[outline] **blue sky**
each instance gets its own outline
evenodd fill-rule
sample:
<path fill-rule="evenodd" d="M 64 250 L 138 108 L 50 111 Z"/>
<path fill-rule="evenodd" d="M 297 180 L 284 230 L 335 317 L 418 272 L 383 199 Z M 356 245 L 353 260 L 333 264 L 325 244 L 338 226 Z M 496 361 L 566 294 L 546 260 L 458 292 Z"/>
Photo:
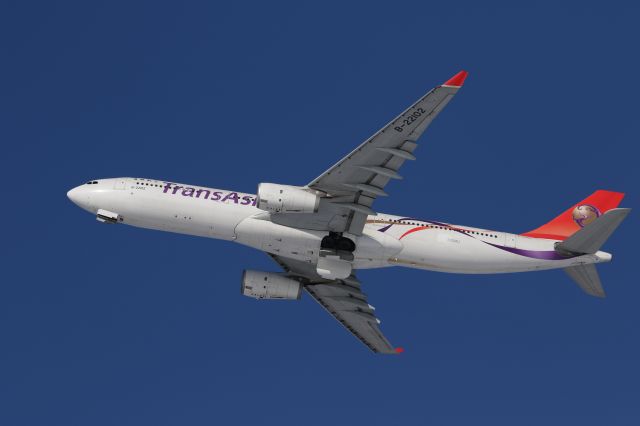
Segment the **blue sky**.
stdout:
<path fill-rule="evenodd" d="M 390 184 L 390 197 L 376 201 L 376 210 L 514 232 L 533 229 L 597 189 L 624 191 L 627 208 L 638 204 L 638 13 L 632 2 L 453 2 L 182 3 L 6 2 L 0 8 L 2 177 L 5 202 L 0 297 L 0 424 L 5 425 L 352 424 L 533 425 L 626 425 L 639 423 L 640 291 L 634 261 L 638 222 L 634 211 L 604 248 L 614 253 L 614 262 L 599 269 L 609 297 L 603 301 L 583 296 L 561 271 L 495 276 L 450 275 L 396 268 L 359 273 L 389 340 L 407 350 L 401 357 L 373 356 L 308 297 L 296 302 L 257 302 L 238 294 L 242 269 L 278 270 L 262 253 L 230 243 L 101 224 L 66 200 L 66 190 L 94 177 L 139 176 L 252 192 L 260 181 L 305 185 L 429 89 L 464 68 L 471 73 L 464 87 L 422 138 L 417 160 L 403 168 L 404 181 Z"/>

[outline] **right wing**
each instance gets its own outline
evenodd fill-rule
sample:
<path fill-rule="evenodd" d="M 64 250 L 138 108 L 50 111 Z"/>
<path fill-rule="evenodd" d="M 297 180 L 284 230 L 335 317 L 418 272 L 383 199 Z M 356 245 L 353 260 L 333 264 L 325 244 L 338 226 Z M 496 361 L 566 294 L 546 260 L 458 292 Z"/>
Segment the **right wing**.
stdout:
<path fill-rule="evenodd" d="M 377 318 L 373 307 L 368 304 L 366 295 L 361 291 L 360 283 L 354 275 L 342 280 L 328 280 L 317 275 L 315 267 L 311 264 L 275 255 L 270 255 L 290 276 L 301 279 L 305 289 L 317 302 L 349 331 L 372 351 L 376 353 L 393 354 L 402 352 L 402 348 L 394 348 L 382 333 L 379 327 L 380 322 Z"/>

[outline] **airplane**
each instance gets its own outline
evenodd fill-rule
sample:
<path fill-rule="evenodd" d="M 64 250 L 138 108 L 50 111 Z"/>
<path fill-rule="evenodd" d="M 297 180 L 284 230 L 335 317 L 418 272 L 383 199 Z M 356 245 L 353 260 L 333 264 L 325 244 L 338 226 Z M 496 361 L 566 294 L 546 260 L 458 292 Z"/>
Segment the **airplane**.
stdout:
<path fill-rule="evenodd" d="M 417 140 L 463 85 L 468 73 L 462 70 L 444 83 L 431 90 L 372 136 L 306 186 L 260 183 L 255 194 L 251 194 L 145 178 L 116 178 L 92 180 L 70 190 L 66 195 L 73 203 L 95 215 L 99 222 L 132 226 L 236 242 L 266 252 L 285 270 L 281 273 L 246 270 L 242 273 L 241 294 L 258 299 L 300 299 L 303 289 L 374 353 L 393 354 L 403 352 L 402 348 L 393 346 L 381 332 L 375 308 L 369 303 L 354 270 L 396 266 L 461 274 L 486 274 L 561 269 L 587 294 L 599 297 L 605 296 L 595 264 L 611 262 L 612 255 L 599 249 L 630 212 L 629 208 L 617 208 L 625 194 L 611 191 L 598 190 L 544 225 L 523 234 L 510 233 L 376 212 L 371 208 L 376 198 L 387 196 L 385 188 L 390 181 L 403 178 L 398 172 L 404 162 L 415 160 Z"/>

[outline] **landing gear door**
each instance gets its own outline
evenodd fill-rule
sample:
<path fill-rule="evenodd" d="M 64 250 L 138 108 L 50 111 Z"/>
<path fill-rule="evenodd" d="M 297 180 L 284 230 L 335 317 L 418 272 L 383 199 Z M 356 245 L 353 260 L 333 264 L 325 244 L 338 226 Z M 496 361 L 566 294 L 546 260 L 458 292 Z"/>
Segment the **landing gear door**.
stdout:
<path fill-rule="evenodd" d="M 126 189 L 127 181 L 128 180 L 123 178 L 119 178 L 114 180 L 114 189 L 122 190 Z"/>

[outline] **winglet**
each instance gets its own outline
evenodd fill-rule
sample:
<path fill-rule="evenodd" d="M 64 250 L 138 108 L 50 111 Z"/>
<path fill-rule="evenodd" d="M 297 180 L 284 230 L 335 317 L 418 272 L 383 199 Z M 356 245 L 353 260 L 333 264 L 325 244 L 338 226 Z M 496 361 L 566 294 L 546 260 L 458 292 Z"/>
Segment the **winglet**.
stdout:
<path fill-rule="evenodd" d="M 462 70 L 455 75 L 443 84 L 443 86 L 454 87 L 462 87 L 463 84 L 468 75 L 467 71 Z"/>

